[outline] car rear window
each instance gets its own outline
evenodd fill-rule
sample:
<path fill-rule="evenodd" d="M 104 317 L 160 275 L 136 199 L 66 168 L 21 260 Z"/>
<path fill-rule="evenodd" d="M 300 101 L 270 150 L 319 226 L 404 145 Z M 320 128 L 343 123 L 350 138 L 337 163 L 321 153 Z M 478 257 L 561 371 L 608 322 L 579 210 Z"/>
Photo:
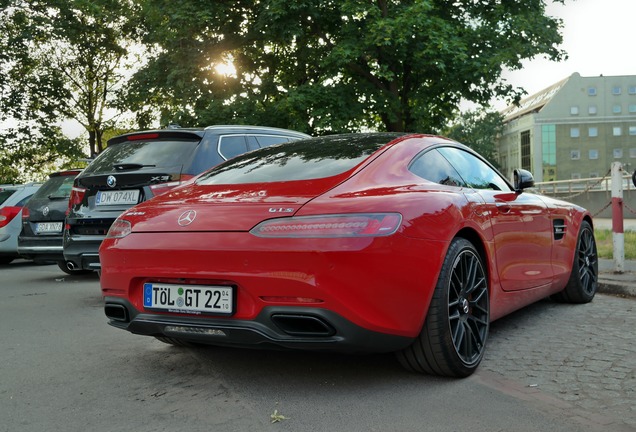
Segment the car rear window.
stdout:
<path fill-rule="evenodd" d="M 335 176 L 353 168 L 381 147 L 399 136 L 399 134 L 363 134 L 359 135 L 338 135 L 302 140 L 268 147 L 239 156 L 209 171 L 197 180 L 197 184 L 228 184 L 257 183 L 314 179 Z"/>
<path fill-rule="evenodd" d="M 69 175 L 65 176 L 58 176 L 52 177 L 34 194 L 33 198 L 36 199 L 47 198 L 51 199 L 60 198 L 69 198 L 75 176 L 73 175 Z"/>
<path fill-rule="evenodd" d="M 0 189 L 0 205 L 4 203 L 14 192 L 15 194 L 15 189 Z"/>
<path fill-rule="evenodd" d="M 85 174 L 90 174 L 106 172 L 112 172 L 114 169 L 114 165 L 123 164 L 135 164 L 146 167 L 154 167 L 161 168 L 172 167 L 176 165 L 182 165 L 187 161 L 189 161 L 199 141 L 200 140 L 173 139 L 168 140 L 149 140 L 124 142 L 107 147 L 84 171 Z"/>

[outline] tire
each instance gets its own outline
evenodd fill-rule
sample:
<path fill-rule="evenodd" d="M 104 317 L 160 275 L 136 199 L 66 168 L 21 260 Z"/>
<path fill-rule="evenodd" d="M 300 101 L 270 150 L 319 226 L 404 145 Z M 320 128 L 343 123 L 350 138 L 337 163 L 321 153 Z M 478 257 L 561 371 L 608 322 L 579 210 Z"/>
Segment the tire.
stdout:
<path fill-rule="evenodd" d="M 67 274 L 72 275 L 80 275 L 89 274 L 93 272 L 92 270 L 83 270 L 85 269 L 72 270 L 68 269 L 65 261 L 58 261 L 57 264 L 60 269 Z"/>
<path fill-rule="evenodd" d="M 489 310 L 488 277 L 480 254 L 471 242 L 463 238 L 455 238 L 451 243 L 443 264 L 422 331 L 412 345 L 397 353 L 398 359 L 407 370 L 422 373 L 452 377 L 467 377 L 475 371 L 483 357 L 489 329 Z"/>
<path fill-rule="evenodd" d="M 598 289 L 598 259 L 596 243 L 593 230 L 591 226 L 587 221 L 583 221 L 578 234 L 571 274 L 566 287 L 560 292 L 552 296 L 553 299 L 560 302 L 575 303 L 581 304 L 590 302 L 594 297 Z"/>

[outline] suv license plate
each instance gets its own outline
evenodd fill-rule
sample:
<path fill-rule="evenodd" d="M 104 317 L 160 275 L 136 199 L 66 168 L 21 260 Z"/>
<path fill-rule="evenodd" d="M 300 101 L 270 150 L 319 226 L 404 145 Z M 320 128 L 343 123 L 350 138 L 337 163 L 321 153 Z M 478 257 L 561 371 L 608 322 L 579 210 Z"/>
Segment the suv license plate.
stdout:
<path fill-rule="evenodd" d="M 63 224 L 62 222 L 41 222 L 36 224 L 35 228 L 36 233 L 58 233 L 62 232 Z"/>
<path fill-rule="evenodd" d="M 98 191 L 96 197 L 95 203 L 97 206 L 108 205 L 128 205 L 133 204 L 133 205 L 138 203 L 140 191 L 137 189 L 133 190 L 105 191 Z"/>
<path fill-rule="evenodd" d="M 150 283 L 145 283 L 143 293 L 143 303 L 145 308 L 163 310 L 176 313 L 207 314 L 218 314 L 229 315 L 233 313 L 233 287 L 222 286 L 185 285 Z"/>

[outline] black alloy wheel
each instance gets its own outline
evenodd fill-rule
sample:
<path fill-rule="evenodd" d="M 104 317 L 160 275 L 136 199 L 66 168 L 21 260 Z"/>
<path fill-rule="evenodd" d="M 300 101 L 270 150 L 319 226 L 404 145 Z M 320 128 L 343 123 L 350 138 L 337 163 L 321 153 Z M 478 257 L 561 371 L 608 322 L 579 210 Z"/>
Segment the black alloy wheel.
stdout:
<path fill-rule="evenodd" d="M 481 256 L 473 244 L 464 238 L 456 238 L 452 242 L 446 255 L 423 328 L 419 336 L 412 345 L 397 353 L 398 359 L 405 368 L 412 371 L 452 377 L 466 377 L 474 372 L 483 358 L 489 327 L 489 297 L 487 273 Z"/>
<path fill-rule="evenodd" d="M 591 301 L 594 297 L 598 289 L 598 259 L 597 248 L 593 228 L 587 221 L 583 221 L 579 230 L 571 273 L 566 287 L 560 292 L 552 296 L 554 300 L 562 302 L 575 303 L 586 303 Z"/>

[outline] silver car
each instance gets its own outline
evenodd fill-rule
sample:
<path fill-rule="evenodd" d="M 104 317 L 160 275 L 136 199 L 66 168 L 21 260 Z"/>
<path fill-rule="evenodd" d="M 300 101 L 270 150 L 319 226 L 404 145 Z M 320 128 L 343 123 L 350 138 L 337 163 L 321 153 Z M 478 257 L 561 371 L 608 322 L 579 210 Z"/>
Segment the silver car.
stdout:
<path fill-rule="evenodd" d="M 38 183 L 31 183 L 22 185 L 0 185 L 0 265 L 8 264 L 15 259 L 20 257 L 17 250 L 17 240 L 22 228 L 22 208 L 31 197 L 39 188 L 42 185 Z"/>

